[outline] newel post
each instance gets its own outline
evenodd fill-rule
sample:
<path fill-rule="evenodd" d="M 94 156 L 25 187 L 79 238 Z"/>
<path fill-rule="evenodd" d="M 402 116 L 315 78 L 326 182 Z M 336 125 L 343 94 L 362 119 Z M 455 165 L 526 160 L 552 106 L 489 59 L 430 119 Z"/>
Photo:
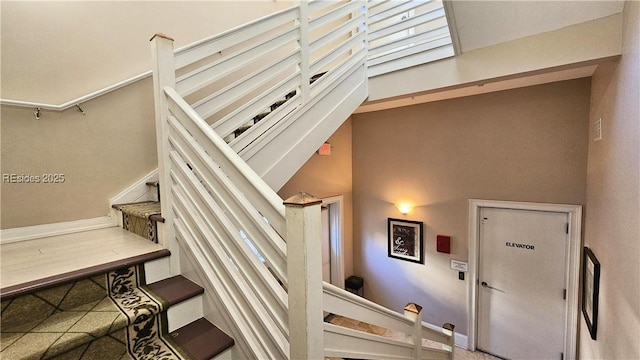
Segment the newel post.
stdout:
<path fill-rule="evenodd" d="M 322 298 L 323 294 L 322 277 L 321 226 L 321 200 L 303 192 L 284 200 L 286 220 L 286 226 L 288 286 L 289 326 L 290 359 L 324 359 L 324 331 Z"/>
<path fill-rule="evenodd" d="M 450 332 L 450 337 L 448 345 L 451 347 L 451 357 L 449 358 L 453 359 L 453 353 L 455 346 L 455 333 L 454 328 L 455 330 L 455 325 L 450 323 L 444 323 L 443 328 L 449 332 Z"/>
<path fill-rule="evenodd" d="M 171 209 L 171 196 L 169 166 L 169 156 L 168 125 L 167 120 L 169 113 L 167 98 L 163 89 L 167 87 L 175 88 L 175 69 L 174 60 L 173 39 L 163 34 L 157 33 L 150 40 L 152 45 L 153 73 L 153 81 L 155 112 L 158 162 L 161 209 L 161 215 L 165 220 L 159 240 L 162 245 L 171 250 L 175 245 L 173 223 L 173 215 Z"/>
<path fill-rule="evenodd" d="M 405 306 L 404 311 L 404 315 L 408 318 L 414 322 L 414 327 L 412 336 L 414 344 L 413 359 L 420 359 L 422 350 L 422 314 L 421 316 L 422 307 L 414 303 L 410 303 Z"/>

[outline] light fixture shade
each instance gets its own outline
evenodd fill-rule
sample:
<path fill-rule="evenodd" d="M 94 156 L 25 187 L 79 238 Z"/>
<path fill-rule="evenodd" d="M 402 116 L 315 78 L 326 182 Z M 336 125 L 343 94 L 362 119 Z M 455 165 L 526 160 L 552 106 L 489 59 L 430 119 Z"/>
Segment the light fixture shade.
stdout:
<path fill-rule="evenodd" d="M 400 203 L 395 205 L 401 213 L 405 215 L 409 213 L 413 208 L 414 207 L 412 204 L 406 203 Z"/>

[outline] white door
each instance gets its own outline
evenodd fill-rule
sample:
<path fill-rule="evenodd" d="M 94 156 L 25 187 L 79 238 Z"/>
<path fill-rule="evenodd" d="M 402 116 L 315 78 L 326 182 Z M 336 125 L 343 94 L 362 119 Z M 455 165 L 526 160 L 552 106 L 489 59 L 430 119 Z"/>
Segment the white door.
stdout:
<path fill-rule="evenodd" d="M 565 323 L 566 269 L 568 238 L 567 229 L 568 215 L 563 213 L 493 208 L 480 208 L 480 223 L 477 324 L 477 348 L 506 359 L 561 359 L 564 347 Z"/>
<path fill-rule="evenodd" d="M 322 267 L 323 281 L 331 283 L 331 251 L 330 230 L 329 211 L 328 207 L 322 207 L 321 214 L 322 241 Z"/>

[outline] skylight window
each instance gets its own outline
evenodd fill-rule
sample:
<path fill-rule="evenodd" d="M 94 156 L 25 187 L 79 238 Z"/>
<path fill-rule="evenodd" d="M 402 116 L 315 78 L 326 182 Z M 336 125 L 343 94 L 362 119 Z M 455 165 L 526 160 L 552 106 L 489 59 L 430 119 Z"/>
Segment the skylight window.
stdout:
<path fill-rule="evenodd" d="M 439 1 L 414 0 L 408 1 L 387 0 L 370 2 L 368 18 L 369 30 L 368 36 L 369 46 L 368 65 L 370 77 L 450 57 L 456 55 L 443 2 Z"/>

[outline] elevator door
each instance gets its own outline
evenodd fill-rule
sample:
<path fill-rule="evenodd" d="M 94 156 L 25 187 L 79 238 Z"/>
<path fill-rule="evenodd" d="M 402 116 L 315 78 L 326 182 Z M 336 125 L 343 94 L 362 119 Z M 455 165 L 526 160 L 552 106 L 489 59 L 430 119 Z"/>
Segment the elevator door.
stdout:
<path fill-rule="evenodd" d="M 568 241 L 566 213 L 492 208 L 480 208 L 480 229 L 478 290 L 478 326 L 477 349 L 508 359 L 561 359 L 564 346 L 566 299 L 565 301 L 567 252 Z"/>

